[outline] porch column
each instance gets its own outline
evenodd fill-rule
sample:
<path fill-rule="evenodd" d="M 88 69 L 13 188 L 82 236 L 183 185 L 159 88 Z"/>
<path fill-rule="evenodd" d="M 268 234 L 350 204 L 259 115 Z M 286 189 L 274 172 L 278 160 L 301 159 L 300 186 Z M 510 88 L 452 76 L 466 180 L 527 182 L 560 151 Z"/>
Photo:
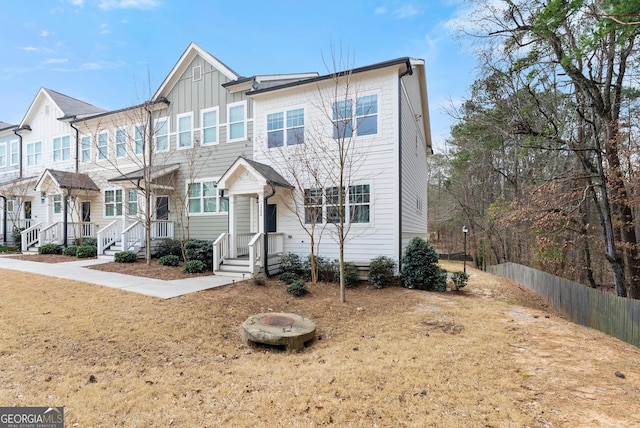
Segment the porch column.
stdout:
<path fill-rule="evenodd" d="M 262 192 L 258 194 L 258 205 L 257 209 L 258 219 L 258 233 L 263 234 L 263 236 L 265 232 L 264 221 L 264 192 Z"/>
<path fill-rule="evenodd" d="M 237 247 L 236 243 L 237 231 L 237 225 L 235 211 L 236 199 L 236 195 L 231 195 L 230 193 L 229 198 L 228 217 L 229 231 L 228 229 L 229 237 L 229 254 L 230 258 L 237 258 Z"/>

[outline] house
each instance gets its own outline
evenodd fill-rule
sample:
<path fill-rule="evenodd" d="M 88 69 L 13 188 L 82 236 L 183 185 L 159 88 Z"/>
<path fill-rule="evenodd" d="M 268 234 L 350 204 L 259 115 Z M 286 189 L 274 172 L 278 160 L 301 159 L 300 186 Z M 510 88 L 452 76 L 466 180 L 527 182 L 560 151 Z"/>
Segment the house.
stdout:
<path fill-rule="evenodd" d="M 110 112 L 48 89 L 40 89 L 20 125 L 0 127 L 0 162 L 3 145 L 7 147 L 7 167 L 1 169 L 0 193 L 12 208 L 18 215 L 6 228 L 22 227 L 23 250 L 48 242 L 68 244 L 79 238 L 96 237 L 100 254 L 123 250 L 151 251 L 152 241 L 165 238 L 214 240 L 214 267 L 216 272 L 275 273 L 279 264 L 278 254 L 289 251 L 307 257 L 312 238 L 319 255 L 337 258 L 336 227 L 342 214 L 346 231 L 345 258 L 363 264 L 381 254 L 398 260 L 408 241 L 415 236 L 426 237 L 426 156 L 431 153 L 424 61 L 402 58 L 322 76 L 314 72 L 242 77 L 195 43 L 190 44 L 149 101 Z M 348 145 L 348 164 L 336 169 L 336 146 L 340 142 Z M 334 172 L 343 169 L 342 196 Z M 13 164 L 15 148 L 19 149 L 17 164 Z"/>

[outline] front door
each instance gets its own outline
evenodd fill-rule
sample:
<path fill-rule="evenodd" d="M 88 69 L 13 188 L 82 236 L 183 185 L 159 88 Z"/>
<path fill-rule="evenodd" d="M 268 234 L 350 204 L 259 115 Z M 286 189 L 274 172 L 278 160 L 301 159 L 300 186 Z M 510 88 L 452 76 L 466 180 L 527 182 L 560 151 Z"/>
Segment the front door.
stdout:
<path fill-rule="evenodd" d="M 157 196 L 156 199 L 156 220 L 169 220 L 169 203 L 168 196 Z"/>
<path fill-rule="evenodd" d="M 82 201 L 81 205 L 82 227 L 83 238 L 92 236 L 91 229 L 91 205 L 90 201 Z"/>
<path fill-rule="evenodd" d="M 32 205 L 31 201 L 24 201 L 23 205 L 24 209 L 25 228 L 27 228 L 31 227 L 32 209 Z"/>
<path fill-rule="evenodd" d="M 277 215 L 277 205 L 273 204 L 269 204 L 268 203 L 266 212 L 267 216 L 267 233 L 275 233 L 277 230 L 277 221 L 276 223 Z"/>

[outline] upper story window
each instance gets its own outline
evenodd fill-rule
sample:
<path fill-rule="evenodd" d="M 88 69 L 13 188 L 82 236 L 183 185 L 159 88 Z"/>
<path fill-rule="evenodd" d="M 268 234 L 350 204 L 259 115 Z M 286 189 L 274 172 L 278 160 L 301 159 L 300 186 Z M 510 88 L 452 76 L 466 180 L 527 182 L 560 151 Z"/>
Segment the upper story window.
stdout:
<path fill-rule="evenodd" d="M 27 166 L 33 166 L 42 164 L 42 142 L 38 141 L 38 142 L 27 143 L 26 147 L 27 155 Z"/>
<path fill-rule="evenodd" d="M 83 136 L 80 140 L 80 150 L 81 162 L 85 163 L 91 161 L 91 137 L 89 136 Z"/>
<path fill-rule="evenodd" d="M 19 140 L 14 140 L 10 142 L 10 164 L 13 165 L 17 165 L 19 162 Z"/>
<path fill-rule="evenodd" d="M 228 200 L 221 198 L 216 186 L 217 181 L 212 179 L 204 179 L 190 182 L 187 187 L 188 201 L 188 215 L 201 214 L 210 214 L 228 212 Z"/>
<path fill-rule="evenodd" d="M 178 130 L 177 128 L 178 140 L 178 148 L 187 148 L 192 147 L 193 137 L 193 115 L 191 112 L 183 114 L 177 116 L 177 122 Z"/>
<path fill-rule="evenodd" d="M 7 166 L 7 145 L 5 144 L 0 144 L 0 167 L 4 167 Z"/>
<path fill-rule="evenodd" d="M 304 109 L 300 108 L 284 112 L 280 112 L 267 115 L 267 139 L 269 148 L 300 144 L 304 143 Z"/>
<path fill-rule="evenodd" d="M 53 161 L 62 161 L 71 159 L 70 152 L 70 136 L 65 136 L 63 137 L 58 137 L 53 139 Z"/>
<path fill-rule="evenodd" d="M 353 99 L 347 99 L 334 102 L 332 106 L 333 124 L 333 133 L 334 139 L 339 139 L 350 138 L 355 135 L 356 136 L 374 135 L 378 133 L 378 98 L 376 94 L 358 97 L 355 99 L 355 110 Z"/>
<path fill-rule="evenodd" d="M 155 142 L 155 151 L 160 152 L 169 151 L 169 119 L 166 117 L 156 119 L 155 124 L 154 138 Z"/>
<path fill-rule="evenodd" d="M 108 158 L 108 134 L 107 132 L 103 132 L 98 134 L 97 139 L 97 147 L 98 155 L 97 153 L 98 160 L 103 160 Z"/>
<path fill-rule="evenodd" d="M 121 158 L 126 156 L 127 152 L 126 143 L 127 145 L 127 133 L 125 128 L 118 128 L 115 133 L 115 145 L 116 157 Z"/>
<path fill-rule="evenodd" d="M 243 101 L 239 103 L 230 104 L 228 107 L 228 141 L 234 141 L 246 139 L 246 102 Z"/>
<path fill-rule="evenodd" d="M 202 130 L 201 133 L 202 145 L 213 144 L 218 144 L 218 106 L 210 109 L 204 110 L 201 113 L 202 116 L 201 121 Z"/>
<path fill-rule="evenodd" d="M 144 142 L 145 134 L 145 130 L 143 125 L 136 125 L 134 129 L 134 152 L 138 155 L 143 153 Z"/>
<path fill-rule="evenodd" d="M 118 216 L 122 215 L 122 189 L 113 189 L 111 190 L 105 190 L 104 195 L 104 203 L 105 217 L 111 217 Z"/>

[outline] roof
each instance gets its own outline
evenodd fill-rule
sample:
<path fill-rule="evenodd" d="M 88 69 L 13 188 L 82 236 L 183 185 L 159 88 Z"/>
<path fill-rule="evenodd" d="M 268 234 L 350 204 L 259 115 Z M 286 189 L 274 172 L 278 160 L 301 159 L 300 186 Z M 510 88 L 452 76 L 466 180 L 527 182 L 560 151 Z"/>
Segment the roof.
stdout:
<path fill-rule="evenodd" d="M 74 190 L 82 190 L 99 191 L 100 189 L 91 178 L 89 175 L 82 173 L 46 169 L 38 180 L 35 187 L 38 188 L 45 177 L 49 176 L 53 179 L 55 183 L 60 189 Z"/>
<path fill-rule="evenodd" d="M 65 118 L 74 118 L 88 116 L 94 114 L 105 112 L 106 110 L 87 103 L 52 90 L 44 88 L 41 88 L 31 104 L 21 123 L 21 126 L 27 124 L 33 110 L 39 99 L 46 97 L 50 99 L 60 110 Z"/>
<path fill-rule="evenodd" d="M 0 131 L 3 131 L 9 129 L 18 127 L 16 126 L 18 125 L 13 125 L 0 121 Z"/>
<path fill-rule="evenodd" d="M 374 70 L 399 65 L 406 64 L 407 70 L 411 70 L 411 58 L 407 57 L 404 57 L 386 61 L 348 70 L 340 71 L 321 76 L 300 80 L 298 80 L 283 84 L 274 86 L 268 86 L 247 92 L 248 95 L 252 95 L 287 88 L 328 80 L 334 78 L 336 75 L 341 76 L 351 74 L 355 74 Z"/>
<path fill-rule="evenodd" d="M 174 163 L 175 164 L 159 165 L 151 167 L 151 180 L 163 176 L 179 169 L 180 164 Z M 130 181 L 131 182 L 140 180 L 144 179 L 145 168 L 143 168 L 106 180 L 112 182 Z"/>
<path fill-rule="evenodd" d="M 239 161 L 245 162 L 251 167 L 266 180 L 266 182 L 275 186 L 283 187 L 288 188 L 294 188 L 291 184 L 276 171 L 270 166 L 247 158 L 242 156 L 240 156 L 234 163 L 234 165 Z"/>

